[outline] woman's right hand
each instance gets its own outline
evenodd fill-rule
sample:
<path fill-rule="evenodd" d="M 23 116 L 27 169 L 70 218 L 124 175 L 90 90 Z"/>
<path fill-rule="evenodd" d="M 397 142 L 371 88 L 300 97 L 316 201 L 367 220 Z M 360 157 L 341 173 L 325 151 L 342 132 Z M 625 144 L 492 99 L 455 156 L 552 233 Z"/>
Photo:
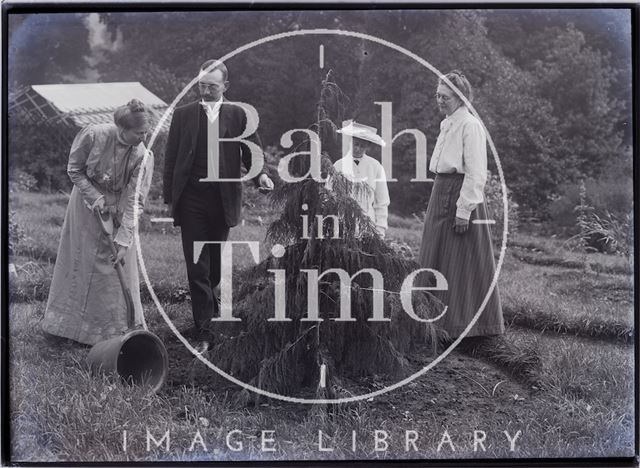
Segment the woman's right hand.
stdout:
<path fill-rule="evenodd" d="M 118 244 L 117 247 L 117 253 L 115 257 L 113 255 L 111 258 L 112 262 L 115 267 L 119 262 L 123 265 L 125 264 L 124 257 L 125 257 L 127 253 L 128 248 L 129 247 Z"/>
<path fill-rule="evenodd" d="M 462 218 L 456 216 L 454 223 L 453 229 L 456 234 L 464 234 L 468 229 L 469 224 L 469 220 Z"/>
<path fill-rule="evenodd" d="M 93 208 L 94 212 L 101 213 L 104 211 L 105 205 L 105 201 L 104 197 L 101 197 L 94 203 Z"/>

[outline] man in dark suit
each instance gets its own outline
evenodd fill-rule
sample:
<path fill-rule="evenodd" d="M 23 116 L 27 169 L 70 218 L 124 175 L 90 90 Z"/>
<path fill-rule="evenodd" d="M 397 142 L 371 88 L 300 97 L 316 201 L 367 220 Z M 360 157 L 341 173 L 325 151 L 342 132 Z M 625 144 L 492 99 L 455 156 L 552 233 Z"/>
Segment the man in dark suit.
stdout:
<path fill-rule="evenodd" d="M 194 241 L 226 241 L 231 227 L 237 225 L 240 219 L 242 202 L 241 162 L 250 173 L 252 165 L 250 144 L 259 149 L 260 142 L 256 133 L 244 138 L 249 144 L 240 141 L 247 127 L 247 114 L 242 108 L 225 100 L 223 94 L 228 88 L 228 72 L 224 63 L 214 60 L 210 60 L 201 65 L 198 84 L 201 100 L 176 108 L 173 115 L 166 147 L 163 186 L 164 201 L 168 204 L 176 226 L 180 226 L 196 332 L 205 331 L 218 308 L 218 300 L 215 290 L 220 280 L 220 246 L 209 244 L 205 246 L 197 262 L 193 261 Z M 273 190 L 273 183 L 266 173 L 260 172 L 251 180 L 262 191 Z M 209 174 L 209 165 L 215 158 L 219 162 L 219 175 L 214 179 L 234 179 L 213 181 Z"/>

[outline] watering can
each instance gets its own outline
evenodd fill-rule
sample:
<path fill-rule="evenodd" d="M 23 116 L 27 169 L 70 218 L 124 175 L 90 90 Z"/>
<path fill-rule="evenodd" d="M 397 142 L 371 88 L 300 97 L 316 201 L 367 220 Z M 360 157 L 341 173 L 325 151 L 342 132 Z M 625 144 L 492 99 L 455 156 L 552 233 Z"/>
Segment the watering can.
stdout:
<path fill-rule="evenodd" d="M 88 355 L 87 361 L 92 371 L 119 375 L 125 381 L 132 384 L 149 386 L 153 392 L 158 391 L 166 380 L 168 372 L 168 355 L 162 342 L 158 337 L 141 326 L 135 328 L 134 317 L 134 306 L 130 290 L 127 285 L 121 263 L 117 262 L 115 267 L 123 292 L 126 306 L 128 330 L 124 335 L 99 342 L 92 347 Z M 103 213 L 96 213 L 101 231 L 105 236 L 115 259 L 117 252 L 117 248 L 113 240 L 114 223 L 111 214 L 107 212 Z"/>

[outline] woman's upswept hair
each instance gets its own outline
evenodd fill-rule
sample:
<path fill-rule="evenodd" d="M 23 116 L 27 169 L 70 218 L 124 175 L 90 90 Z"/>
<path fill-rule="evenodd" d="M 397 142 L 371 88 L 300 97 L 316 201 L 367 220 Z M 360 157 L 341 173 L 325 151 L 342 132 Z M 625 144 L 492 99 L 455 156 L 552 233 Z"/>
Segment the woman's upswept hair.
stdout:
<path fill-rule="evenodd" d="M 118 108 L 114 114 L 114 121 L 116 125 L 127 130 L 134 128 L 138 128 L 148 124 L 151 119 L 151 115 L 144 103 L 137 99 L 133 99 L 125 105 Z"/>
<path fill-rule="evenodd" d="M 470 103 L 473 99 L 473 90 L 468 80 L 462 72 L 458 70 L 454 70 L 444 75 L 451 83 L 455 85 L 458 89 L 468 100 Z M 439 78 L 439 84 L 443 84 L 448 86 L 446 82 Z"/>

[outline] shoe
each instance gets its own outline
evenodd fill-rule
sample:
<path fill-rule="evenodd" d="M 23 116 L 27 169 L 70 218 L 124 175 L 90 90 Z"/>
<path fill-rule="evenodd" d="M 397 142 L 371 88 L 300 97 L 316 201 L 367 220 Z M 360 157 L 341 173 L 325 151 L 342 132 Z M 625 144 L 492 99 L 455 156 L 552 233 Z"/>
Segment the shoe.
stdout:
<path fill-rule="evenodd" d="M 203 333 L 203 332 L 202 328 L 195 325 L 194 325 L 180 333 L 186 338 L 190 340 L 198 340 L 202 337 Z"/>

